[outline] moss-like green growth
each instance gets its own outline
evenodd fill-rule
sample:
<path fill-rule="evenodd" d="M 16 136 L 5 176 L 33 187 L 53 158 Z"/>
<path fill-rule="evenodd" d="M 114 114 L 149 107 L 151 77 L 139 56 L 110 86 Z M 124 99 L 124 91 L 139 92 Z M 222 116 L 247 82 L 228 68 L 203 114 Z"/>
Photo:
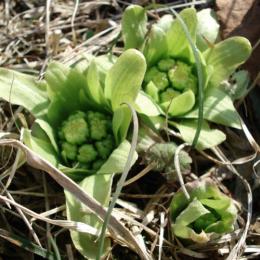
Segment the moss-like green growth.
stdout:
<path fill-rule="evenodd" d="M 78 111 L 71 115 L 62 123 L 61 127 L 58 131 L 58 137 L 60 145 L 62 159 L 67 166 L 79 165 L 80 167 L 89 169 L 98 170 L 112 152 L 115 147 L 115 143 L 112 131 L 111 123 L 112 119 L 108 116 L 99 112 L 89 111 L 85 113 L 81 111 Z"/>

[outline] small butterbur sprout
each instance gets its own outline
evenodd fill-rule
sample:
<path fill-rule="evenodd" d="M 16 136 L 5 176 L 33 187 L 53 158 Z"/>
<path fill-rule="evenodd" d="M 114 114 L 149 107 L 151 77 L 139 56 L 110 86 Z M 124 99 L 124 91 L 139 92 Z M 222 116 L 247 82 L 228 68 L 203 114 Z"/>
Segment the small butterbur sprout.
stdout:
<path fill-rule="evenodd" d="M 182 189 L 175 193 L 170 206 L 172 221 L 172 230 L 174 235 L 185 240 L 192 241 L 198 243 L 207 243 L 211 238 L 215 238 L 223 234 L 228 233 L 234 230 L 234 224 L 237 218 L 237 210 L 232 199 L 220 191 L 216 184 L 210 179 L 200 180 L 185 185 L 191 199 L 187 199 Z"/>
<path fill-rule="evenodd" d="M 61 127 L 58 132 L 58 136 L 61 144 L 61 154 L 65 164 L 68 166 L 78 165 L 82 168 L 97 170 L 106 160 L 115 148 L 115 141 L 112 131 L 111 122 L 112 120 L 109 116 L 99 112 L 89 111 L 85 113 L 81 111 L 77 111 L 77 112 L 69 116 L 68 119 L 63 122 Z"/>
<path fill-rule="evenodd" d="M 163 59 L 158 62 L 158 68 L 160 71 L 167 72 L 174 67 L 175 63 L 176 62 L 172 59 L 168 58 L 169 59 Z"/>

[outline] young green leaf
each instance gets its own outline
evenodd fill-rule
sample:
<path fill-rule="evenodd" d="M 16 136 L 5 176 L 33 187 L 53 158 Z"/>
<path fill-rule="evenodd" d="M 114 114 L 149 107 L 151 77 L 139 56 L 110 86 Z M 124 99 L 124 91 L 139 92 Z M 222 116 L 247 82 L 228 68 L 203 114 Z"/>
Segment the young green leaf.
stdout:
<path fill-rule="evenodd" d="M 213 67 L 214 73 L 212 73 L 209 82 L 211 86 L 218 87 L 221 82 L 226 79 L 230 76 L 232 72 L 234 72 L 236 68 L 248 59 L 251 53 L 252 48 L 250 42 L 246 38 L 237 36 L 235 37 L 229 38 L 221 42 L 217 43 L 214 47 L 210 48 L 203 54 L 206 60 L 207 65 Z"/>
<path fill-rule="evenodd" d="M 125 45 L 125 49 L 133 48 L 140 49 L 142 46 L 144 42 L 146 33 L 147 33 L 147 17 L 145 9 L 143 7 L 136 5 L 132 5 L 125 9 L 122 19 L 122 32 Z"/>
<path fill-rule="evenodd" d="M 235 108 L 231 99 L 224 91 L 219 88 L 215 88 L 211 87 L 209 88 L 208 88 L 205 94 L 204 107 L 204 113 L 203 118 L 213 122 L 232 127 L 239 129 L 241 128 L 239 117 L 239 115 Z M 184 116 L 186 118 L 197 118 L 198 114 L 198 109 L 194 107 L 194 110 Z"/>
<path fill-rule="evenodd" d="M 106 103 L 104 95 L 104 92 L 102 87 L 99 72 L 96 63 L 95 59 L 93 59 L 90 63 L 90 64 L 87 71 L 87 87 L 85 88 L 88 98 L 93 100 L 94 101 L 96 105 L 105 105 Z"/>
<path fill-rule="evenodd" d="M 127 140 L 124 140 L 112 153 L 105 163 L 104 163 L 98 171 L 97 174 L 106 174 L 121 173 L 124 169 L 129 153 L 131 145 L 130 144 Z M 138 157 L 137 153 L 136 152 L 133 160 L 132 165 L 134 164 Z"/>
<path fill-rule="evenodd" d="M 150 32 L 149 31 L 148 37 L 146 41 L 144 50 L 143 52 L 147 62 L 148 66 L 152 66 L 153 65 L 165 56 L 167 52 L 167 46 L 166 35 L 164 31 L 158 26 L 157 25 L 153 25 Z"/>
<path fill-rule="evenodd" d="M 113 175 L 93 175 L 86 178 L 80 183 L 81 188 L 89 195 L 94 198 L 98 201 L 104 206 L 108 206 L 111 190 Z M 74 197 L 74 195 L 66 191 L 65 190 L 66 202 L 67 219 L 70 220 L 85 223 L 100 231 L 102 223 L 98 217 Z M 98 251 L 98 238 L 92 235 L 71 230 L 70 232 L 72 240 L 74 245 L 80 253 L 84 256 L 89 259 L 95 259 Z M 110 248 L 110 238 L 105 239 L 103 256 L 109 252 Z"/>
<path fill-rule="evenodd" d="M 125 105 L 119 107 L 114 111 L 112 124 L 113 128 L 113 132 L 116 140 L 116 143 L 119 144 L 124 140 L 126 139 L 127 134 L 129 126 L 130 125 L 132 116 L 131 113 L 130 109 Z"/>
<path fill-rule="evenodd" d="M 27 109 L 35 116 L 40 116 L 46 113 L 46 109 L 49 104 L 47 97 L 42 85 L 38 83 L 35 77 L 14 71 L 3 68 L 0 68 L 0 97 L 13 104 L 20 105 Z"/>
<path fill-rule="evenodd" d="M 160 114 L 164 114 L 163 110 L 161 109 L 159 105 L 154 102 L 145 92 L 141 91 L 140 91 L 135 101 L 135 107 L 137 111 L 138 112 L 144 114 L 148 116 L 153 116 L 151 117 L 162 115 Z"/>
<path fill-rule="evenodd" d="M 82 92 L 86 86 L 86 80 L 83 74 L 75 69 L 71 69 L 58 62 L 52 62 L 48 67 L 46 74 L 46 79 L 48 86 L 48 93 L 51 103 L 48 109 L 48 117 L 49 123 L 53 126 L 57 126 L 70 114 L 76 111 L 84 108 L 88 108 L 87 104 L 81 103 L 81 98 Z"/>
<path fill-rule="evenodd" d="M 189 43 L 186 36 L 184 31 L 178 19 L 176 19 L 172 24 L 167 34 L 168 56 L 179 56 L 183 51 L 185 49 L 189 46 Z M 180 12 L 181 19 L 182 18 L 186 25 L 193 40 L 194 39 L 195 41 L 196 35 L 197 21 L 196 10 L 193 8 L 187 8 Z"/>
<path fill-rule="evenodd" d="M 215 129 L 210 129 L 206 121 L 204 121 L 202 127 L 196 148 L 199 150 L 207 149 L 208 148 L 213 147 L 225 141 L 226 137 L 224 133 L 219 130 Z M 179 130 L 181 135 L 185 142 L 192 144 L 196 131 L 197 127 L 197 121 L 195 120 L 190 119 L 188 120 L 182 120 L 178 123 L 174 123 L 174 124 L 178 129 Z"/>
<path fill-rule="evenodd" d="M 58 155 L 56 152 L 49 139 L 47 137 L 45 140 L 41 138 L 42 139 L 32 136 L 31 131 L 27 129 L 24 129 L 24 133 L 23 140 L 26 146 L 27 146 L 30 148 L 45 159 L 55 166 L 59 165 L 58 164 Z"/>
<path fill-rule="evenodd" d="M 192 90 L 189 90 L 172 99 L 172 101 L 168 101 L 161 104 L 165 111 L 169 113 L 170 116 L 177 116 L 182 115 L 186 113 L 191 110 L 195 103 L 195 98 L 194 94 Z"/>
<path fill-rule="evenodd" d="M 105 89 L 105 95 L 109 100 L 110 98 L 113 112 L 117 108 L 123 103 L 127 102 L 133 104 L 135 99 L 137 96 L 141 86 L 144 76 L 146 69 L 146 63 L 143 55 L 138 51 L 133 49 L 129 49 L 122 54 L 118 59 L 112 68 L 110 69 L 106 78 Z"/>

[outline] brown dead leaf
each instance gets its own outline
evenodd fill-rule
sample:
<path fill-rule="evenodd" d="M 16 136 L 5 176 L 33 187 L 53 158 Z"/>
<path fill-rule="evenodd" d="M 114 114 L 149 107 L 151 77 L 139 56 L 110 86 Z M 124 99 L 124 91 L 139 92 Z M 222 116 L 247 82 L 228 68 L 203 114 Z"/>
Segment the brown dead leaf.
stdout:
<path fill-rule="evenodd" d="M 221 24 L 222 34 L 223 38 L 225 38 L 236 35 L 243 36 L 249 39 L 252 45 L 254 46 L 260 38 L 260 0 L 216 0 L 217 15 L 219 19 Z M 260 62 L 259 64 L 260 56 L 260 45 L 254 50 L 254 51 L 247 63 L 246 62 L 245 68 L 250 71 L 253 80 L 260 70 Z"/>

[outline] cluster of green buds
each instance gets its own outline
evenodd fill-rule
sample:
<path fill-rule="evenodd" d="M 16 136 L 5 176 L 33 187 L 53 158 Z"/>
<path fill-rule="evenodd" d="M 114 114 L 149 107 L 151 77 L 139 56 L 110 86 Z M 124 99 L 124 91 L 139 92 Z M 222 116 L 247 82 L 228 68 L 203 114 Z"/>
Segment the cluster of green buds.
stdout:
<path fill-rule="evenodd" d="M 154 66 L 149 69 L 146 74 L 144 80 L 145 84 L 144 89 L 146 93 L 152 97 L 155 102 L 160 104 L 162 108 L 166 111 L 169 105 L 173 99 L 185 93 L 186 98 L 189 97 L 192 99 L 197 92 L 197 79 L 194 74 L 194 70 L 192 66 L 180 60 L 175 60 L 171 58 L 165 58 L 167 59 L 162 59 Z M 186 108 L 184 112 L 188 112 Z M 181 110 L 181 106 L 179 109 Z M 181 111 L 178 112 L 181 113 Z"/>
<path fill-rule="evenodd" d="M 81 111 L 77 111 L 77 112 L 69 116 L 68 119 L 63 122 L 61 127 L 59 130 L 59 140 L 62 158 L 67 166 L 80 166 L 81 168 L 98 170 L 101 166 L 104 163 L 115 147 L 115 143 L 112 131 L 112 120 L 110 116 L 103 114 L 99 112 L 89 111 L 85 113 Z"/>

